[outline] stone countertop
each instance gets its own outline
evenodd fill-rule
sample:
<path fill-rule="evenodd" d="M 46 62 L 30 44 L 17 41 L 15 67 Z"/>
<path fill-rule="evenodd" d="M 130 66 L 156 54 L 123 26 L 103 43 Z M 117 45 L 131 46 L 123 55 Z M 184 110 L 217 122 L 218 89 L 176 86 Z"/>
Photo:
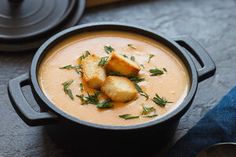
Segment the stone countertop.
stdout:
<path fill-rule="evenodd" d="M 223 1 L 219 0 L 157 0 L 155 1 L 142 1 L 116 4 L 87 10 L 80 23 L 97 22 L 111 21 L 127 23 L 145 27 L 170 37 L 174 37 L 178 35 L 190 35 L 204 46 L 216 63 L 217 69 L 215 76 L 207 80 L 200 83 L 193 105 L 181 120 L 177 130 L 172 144 L 181 137 L 210 109 L 217 103 L 226 92 L 236 85 L 236 4 L 236 0 L 227 0 Z M 73 156 L 73 150 L 67 147 L 62 147 L 55 144 L 48 134 L 44 131 L 43 127 L 28 127 L 18 116 L 9 101 L 6 87 L 9 80 L 21 74 L 28 72 L 33 55 L 32 51 L 31 53 L 0 53 L 0 143 L 0 157 L 12 157 L 31 156 L 38 157 L 51 156 L 49 157 Z"/>

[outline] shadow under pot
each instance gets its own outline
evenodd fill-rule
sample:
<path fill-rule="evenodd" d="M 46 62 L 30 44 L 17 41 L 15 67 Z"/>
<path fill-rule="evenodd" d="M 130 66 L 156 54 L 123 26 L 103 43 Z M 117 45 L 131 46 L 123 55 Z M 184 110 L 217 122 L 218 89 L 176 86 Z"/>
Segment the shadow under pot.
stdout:
<path fill-rule="evenodd" d="M 8 88 L 9 96 L 12 104 L 17 113 L 27 125 L 34 126 L 52 124 L 57 124 L 46 127 L 56 127 L 58 132 L 63 134 L 65 129 L 69 132 L 78 132 L 93 135 L 98 134 L 99 137 L 103 136 L 111 139 L 117 138 L 118 141 L 125 138 L 138 139 L 144 138 L 149 140 L 148 136 L 156 137 L 157 141 L 161 143 L 168 141 L 168 138 L 171 138 L 181 118 L 191 105 L 197 89 L 198 83 L 214 75 L 215 69 L 215 64 L 202 46 L 190 37 L 184 36 L 176 37 L 170 39 L 152 31 L 139 27 L 116 23 L 92 23 L 78 26 L 67 29 L 55 35 L 49 39 L 39 48 L 34 57 L 31 65 L 30 72 L 22 75 L 9 81 Z M 85 47 L 92 50 L 101 49 L 101 54 L 107 55 L 99 43 L 95 38 L 99 38 L 99 41 L 108 45 L 112 45 L 115 50 L 124 54 L 126 50 L 135 54 L 140 54 L 135 56 L 138 63 L 140 56 L 148 56 L 147 52 L 140 55 L 146 49 L 138 44 L 151 45 L 154 54 L 155 48 L 155 43 L 162 46 L 155 55 L 162 54 L 163 47 L 169 51 L 166 55 L 176 56 L 186 70 L 188 81 L 188 87 L 184 97 L 179 96 L 178 105 L 171 107 L 172 103 L 168 104 L 169 108 L 164 114 L 149 120 L 144 119 L 142 123 L 136 119 L 132 125 L 131 120 L 118 120 L 119 124 L 110 125 L 109 121 L 104 120 L 104 124 L 98 122 L 99 118 L 94 118 L 94 121 L 86 120 L 78 116 L 72 115 L 69 111 L 62 109 L 63 107 L 59 106 L 50 98 L 50 94 L 46 93 L 41 87 L 39 77 L 39 71 L 41 67 L 47 66 L 45 60 L 49 58 L 51 51 L 55 51 L 59 49 L 67 48 L 74 45 L 74 49 L 70 49 L 72 56 L 77 54 L 73 52 L 77 45 L 85 42 Z M 35 111 L 27 101 L 22 91 L 23 86 L 30 86 L 34 97 L 38 105 L 41 109 L 41 112 Z M 152 77 L 148 75 L 150 81 L 154 78 L 157 80 L 153 84 L 158 83 L 159 78 L 165 80 L 165 75 L 170 77 L 172 73 L 182 73 L 179 71 L 174 72 L 172 68 L 168 68 L 163 71 L 164 75 Z M 159 106 L 152 101 L 153 97 L 148 98 L 151 100 L 147 101 L 140 95 L 139 103 L 141 99 L 146 103 L 154 105 L 157 111 L 162 111 Z M 90 105 L 91 111 L 95 113 L 100 112 L 102 116 L 107 116 L 105 112 L 96 111 L 97 108 Z M 82 39 L 89 39 L 93 42 L 91 46 Z M 73 103 L 79 99 L 73 101 L 69 99 L 68 95 L 64 94 L 65 99 Z M 78 76 L 67 71 L 62 71 L 73 77 Z M 135 105 L 131 103 L 121 105 L 118 109 L 122 110 L 122 106 Z M 165 62 L 158 58 L 157 65 Z M 63 60 L 67 60 L 67 56 L 60 58 L 60 56 L 55 56 Z M 153 57 L 151 61 L 155 65 L 157 61 Z M 112 110 L 116 110 L 116 107 L 107 113 L 108 114 L 112 113 Z M 63 92 L 63 88 L 60 83 L 60 90 Z M 171 80 L 178 81 L 177 74 L 175 79 Z M 53 79 L 62 79 L 57 76 Z M 59 47 L 62 44 L 69 45 Z M 79 48 L 84 47 L 80 45 L 76 47 Z M 90 106 L 83 105 L 84 109 L 85 108 Z M 90 114 L 92 120 L 93 119 L 92 114 Z M 132 42 L 132 46 L 128 41 Z M 80 103 L 76 104 L 80 107 Z M 119 40 L 115 37 L 118 36 Z M 128 45 L 126 48 L 125 43 Z M 55 68 L 59 69 L 59 66 Z M 136 105 L 141 105 L 137 103 Z"/>

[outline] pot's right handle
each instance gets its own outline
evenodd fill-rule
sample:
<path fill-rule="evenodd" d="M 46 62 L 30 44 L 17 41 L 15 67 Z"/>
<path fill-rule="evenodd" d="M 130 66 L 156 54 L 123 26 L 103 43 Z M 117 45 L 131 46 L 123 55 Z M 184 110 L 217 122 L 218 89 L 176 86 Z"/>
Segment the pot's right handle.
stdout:
<path fill-rule="evenodd" d="M 182 37 L 178 37 L 174 38 L 175 42 L 176 42 L 181 46 L 185 48 L 188 52 L 192 54 L 199 63 L 201 66 L 201 68 L 197 70 L 199 79 L 199 81 L 202 81 L 214 75 L 216 68 L 216 67 L 213 61 L 209 55 L 208 54 L 206 50 L 196 41 L 192 38 L 188 36 L 180 36 Z"/>
<path fill-rule="evenodd" d="M 25 123 L 31 126 L 43 125 L 53 123 L 57 121 L 58 119 L 58 117 L 54 114 L 50 112 L 38 112 L 33 109 L 27 101 L 22 91 L 22 87 L 29 85 L 29 76 L 28 74 L 24 74 L 20 76 L 9 81 L 8 88 L 9 97 L 12 104 L 17 113 Z"/>

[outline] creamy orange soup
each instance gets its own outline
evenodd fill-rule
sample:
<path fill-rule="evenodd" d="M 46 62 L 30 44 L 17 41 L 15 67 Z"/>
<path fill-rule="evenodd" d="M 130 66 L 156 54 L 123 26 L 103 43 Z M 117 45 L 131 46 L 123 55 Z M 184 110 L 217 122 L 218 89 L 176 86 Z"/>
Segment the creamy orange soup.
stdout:
<path fill-rule="evenodd" d="M 44 93 L 51 102 L 57 107 L 68 114 L 82 120 L 98 124 L 119 126 L 132 125 L 143 123 L 157 119 L 169 113 L 181 104 L 188 92 L 190 79 L 186 68 L 180 59 L 169 49 L 163 45 L 153 40 L 143 36 L 131 33 L 114 31 L 102 31 L 98 32 L 92 32 L 76 35 L 67 39 L 53 47 L 42 62 L 38 74 L 38 81 Z M 134 56 L 137 63 L 141 66 L 140 77 L 145 78 L 145 80 L 137 84 L 148 94 L 149 98 L 147 101 L 145 97 L 138 94 L 134 100 L 124 103 L 112 102 L 113 106 L 112 108 L 104 109 L 99 109 L 93 104 L 88 104 L 82 105 L 81 100 L 74 95 L 86 94 L 88 92 L 94 92 L 94 89 L 88 88 L 78 73 L 74 70 L 61 69 L 59 68 L 68 65 L 78 65 L 77 59 L 88 50 L 91 54 L 95 54 L 102 57 L 107 55 L 104 49 L 105 44 L 113 47 L 117 53 L 124 54 L 129 57 Z M 74 101 L 64 92 L 62 83 L 69 80 L 73 80 L 73 83 L 69 86 L 74 96 Z M 158 105 L 152 100 L 156 93 L 157 94 L 169 102 L 164 107 Z M 156 110 L 155 115 L 150 117 L 142 115 L 143 110 L 143 106 L 148 107 L 152 107 Z M 157 68 L 163 70 L 164 74 L 156 76 L 150 76 L 149 69 Z M 126 120 L 118 116 L 128 114 L 135 116 L 139 118 L 129 119 Z M 85 90 L 81 91 L 80 86 L 81 81 L 83 84 Z M 150 54 L 154 55 L 148 64 Z"/>

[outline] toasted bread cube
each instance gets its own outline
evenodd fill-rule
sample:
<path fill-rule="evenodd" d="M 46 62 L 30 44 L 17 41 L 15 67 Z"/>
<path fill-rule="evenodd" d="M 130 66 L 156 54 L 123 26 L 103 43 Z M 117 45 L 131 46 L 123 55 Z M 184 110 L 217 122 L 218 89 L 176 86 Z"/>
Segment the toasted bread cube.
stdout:
<path fill-rule="evenodd" d="M 105 81 L 101 89 L 106 95 L 114 101 L 119 102 L 126 102 L 132 100 L 136 97 L 137 93 L 137 91 L 134 85 L 130 80 L 125 77 L 113 76 L 108 76 Z"/>
<path fill-rule="evenodd" d="M 83 76 L 82 76 L 84 80 L 90 88 L 92 88 L 99 89 L 105 80 L 106 78 L 106 73 L 104 68 L 100 66 L 98 66 L 98 64 L 101 58 L 97 56 L 93 55 L 90 55 L 81 61 L 82 69 Z"/>
<path fill-rule="evenodd" d="M 135 62 L 115 52 L 112 52 L 108 60 L 108 62 L 106 66 L 106 70 L 110 71 L 114 71 L 126 76 L 133 76 L 138 75 L 138 74 L 140 70 L 140 69 L 139 65 Z"/>

